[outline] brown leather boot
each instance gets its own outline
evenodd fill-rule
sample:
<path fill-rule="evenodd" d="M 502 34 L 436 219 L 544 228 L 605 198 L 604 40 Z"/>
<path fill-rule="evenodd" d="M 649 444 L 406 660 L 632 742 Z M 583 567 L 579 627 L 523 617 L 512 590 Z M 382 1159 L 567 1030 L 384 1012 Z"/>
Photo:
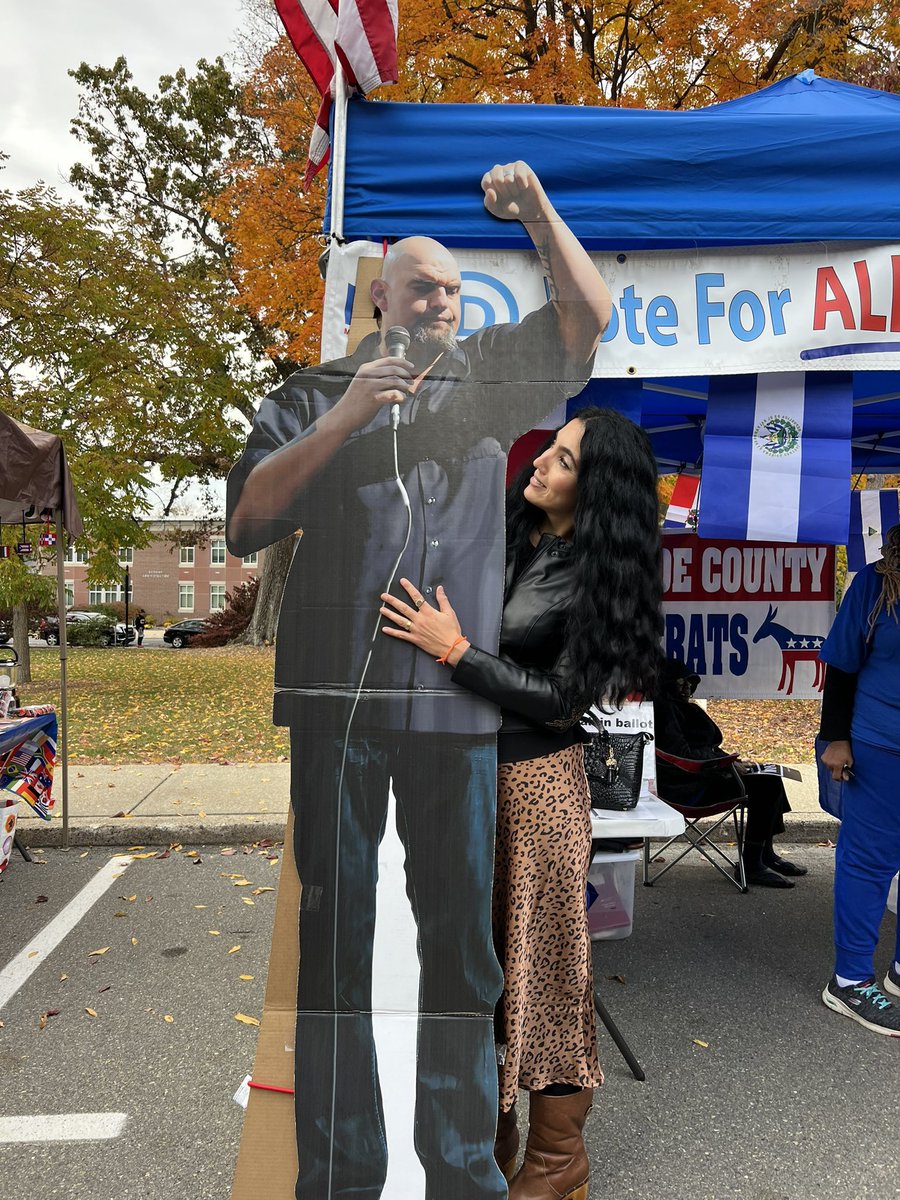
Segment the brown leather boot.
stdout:
<path fill-rule="evenodd" d="M 522 1166 L 509 1185 L 509 1200 L 588 1200 L 589 1164 L 582 1136 L 583 1127 L 592 1104 L 593 1089 L 585 1089 L 567 1096 L 551 1096 L 538 1092 L 530 1093 L 529 1131 Z"/>
<path fill-rule="evenodd" d="M 497 1163 L 508 1183 L 512 1179 L 515 1173 L 517 1155 L 520 1141 L 517 1120 L 516 1107 L 514 1104 L 508 1112 L 500 1110 L 494 1148 L 494 1156 Z"/>

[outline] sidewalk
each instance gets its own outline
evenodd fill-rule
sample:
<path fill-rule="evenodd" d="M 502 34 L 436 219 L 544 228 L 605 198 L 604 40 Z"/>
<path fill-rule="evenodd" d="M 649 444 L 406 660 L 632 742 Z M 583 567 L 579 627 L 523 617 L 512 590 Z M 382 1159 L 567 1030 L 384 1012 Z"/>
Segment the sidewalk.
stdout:
<path fill-rule="evenodd" d="M 219 764 L 131 764 L 116 766 L 73 765 L 69 771 L 69 845 L 119 845 L 180 843 L 184 846 L 252 842 L 265 838 L 282 839 L 289 804 L 289 763 Z M 815 766 L 802 764 L 802 781 L 784 780 L 793 811 L 786 817 L 785 843 L 813 843 L 827 839 L 835 840 L 838 823 L 818 807 Z M 57 773 L 55 815 L 50 823 L 33 816 L 25 804 L 19 804 L 19 831 L 25 846 L 58 846 L 62 843 L 61 784 Z"/>

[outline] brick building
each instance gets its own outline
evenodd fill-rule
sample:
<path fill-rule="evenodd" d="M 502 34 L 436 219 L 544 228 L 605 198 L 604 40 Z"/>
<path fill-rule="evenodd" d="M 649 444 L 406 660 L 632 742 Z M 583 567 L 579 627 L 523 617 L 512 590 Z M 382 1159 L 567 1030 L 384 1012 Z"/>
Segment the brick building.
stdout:
<path fill-rule="evenodd" d="M 265 550 L 238 559 L 227 551 L 223 529 L 183 519 L 151 521 L 149 527 L 154 537 L 150 545 L 142 549 L 123 547 L 121 552 L 122 580 L 117 586 L 89 586 L 87 582 L 88 556 L 76 543 L 69 546 L 65 559 L 65 583 L 68 607 L 79 609 L 92 607 L 98 604 L 124 601 L 125 567 L 129 570 L 131 589 L 129 605 L 144 608 L 157 624 L 191 616 L 204 617 L 225 607 L 225 592 L 261 573 Z M 44 568 L 45 573 L 55 574 L 55 563 Z"/>

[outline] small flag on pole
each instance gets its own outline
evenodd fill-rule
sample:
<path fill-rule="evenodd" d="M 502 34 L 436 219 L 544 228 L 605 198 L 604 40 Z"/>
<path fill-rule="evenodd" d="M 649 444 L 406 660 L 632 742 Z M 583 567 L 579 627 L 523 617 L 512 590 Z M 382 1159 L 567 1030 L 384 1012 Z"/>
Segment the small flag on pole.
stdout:
<path fill-rule="evenodd" d="M 850 496 L 850 528 L 847 546 L 848 571 L 857 572 L 869 563 L 877 561 L 881 556 L 881 549 L 886 532 L 900 521 L 900 491 L 893 489 L 853 491 Z"/>
<path fill-rule="evenodd" d="M 703 460 L 703 504 L 697 531 L 702 538 L 845 544 L 849 523 L 849 483 L 851 467 L 852 376 L 846 372 L 790 373 L 714 377 L 710 382 Z"/>
<path fill-rule="evenodd" d="M 339 59 L 348 87 L 365 95 L 378 86 L 397 82 L 397 0 L 275 0 L 275 5 L 292 45 L 309 73 L 322 98 L 311 137 L 306 176 L 306 186 L 327 161 L 330 145 L 329 121 L 331 108 L 335 61 Z"/>
<path fill-rule="evenodd" d="M 683 529 L 689 527 L 696 528 L 700 477 L 682 473 L 677 478 L 666 513 L 663 525 L 663 529 Z"/>

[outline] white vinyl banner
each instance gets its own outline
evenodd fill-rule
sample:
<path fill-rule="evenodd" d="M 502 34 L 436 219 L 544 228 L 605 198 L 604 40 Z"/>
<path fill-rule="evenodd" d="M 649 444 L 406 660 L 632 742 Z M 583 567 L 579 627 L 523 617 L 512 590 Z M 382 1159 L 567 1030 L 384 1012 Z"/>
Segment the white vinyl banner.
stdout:
<path fill-rule="evenodd" d="M 697 693 L 703 697 L 750 699 L 819 699 L 824 683 L 824 668 L 817 655 L 834 619 L 835 547 L 790 544 L 785 545 L 700 539 L 689 533 L 664 534 L 663 567 L 666 657 L 678 658 L 702 678 Z"/>
<path fill-rule="evenodd" d="M 613 316 L 595 360 L 594 376 L 649 378 L 669 376 L 854 369 L 897 369 L 900 357 L 900 246 L 818 244 L 591 255 L 613 294 Z M 548 291 L 535 252 L 455 249 L 463 279 L 461 338 L 489 324 L 517 320 L 546 302 Z M 359 241 L 330 251 L 323 323 L 323 361 L 344 355 L 360 260 L 382 258 L 381 245 Z"/>

